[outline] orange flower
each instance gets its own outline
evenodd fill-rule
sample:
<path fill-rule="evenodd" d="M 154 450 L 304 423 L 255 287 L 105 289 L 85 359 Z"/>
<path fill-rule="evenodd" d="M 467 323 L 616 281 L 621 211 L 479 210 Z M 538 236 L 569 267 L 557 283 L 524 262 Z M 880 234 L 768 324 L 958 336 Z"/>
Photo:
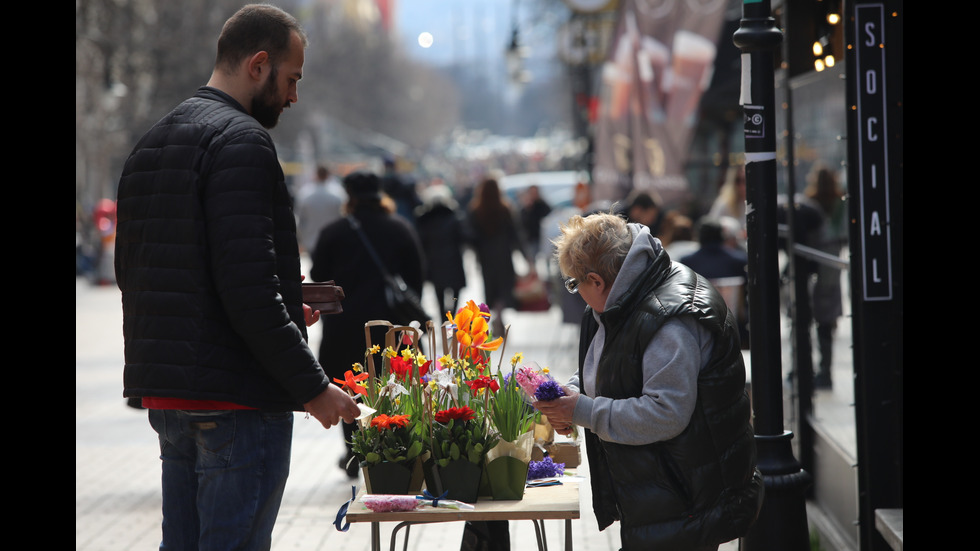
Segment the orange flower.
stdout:
<path fill-rule="evenodd" d="M 499 337 L 491 341 L 487 341 L 489 334 L 489 325 L 487 321 L 491 314 L 481 310 L 474 301 L 470 300 L 460 309 L 454 318 L 447 312 L 447 317 L 456 327 L 456 338 L 460 345 L 461 355 L 465 357 L 476 358 L 478 354 L 477 350 L 486 351 L 495 351 L 502 345 L 503 338 Z"/>
<path fill-rule="evenodd" d="M 345 378 L 342 380 L 334 377 L 334 382 L 338 384 L 343 388 L 356 394 L 361 394 L 367 397 L 367 389 L 358 383 L 368 378 L 370 374 L 366 373 L 361 373 L 355 376 L 352 370 L 348 370 L 345 374 Z"/>
<path fill-rule="evenodd" d="M 407 426 L 409 419 L 409 415 L 397 415 L 389 416 L 384 413 L 373 418 L 370 424 L 372 427 L 376 427 L 382 430 L 391 428 Z"/>

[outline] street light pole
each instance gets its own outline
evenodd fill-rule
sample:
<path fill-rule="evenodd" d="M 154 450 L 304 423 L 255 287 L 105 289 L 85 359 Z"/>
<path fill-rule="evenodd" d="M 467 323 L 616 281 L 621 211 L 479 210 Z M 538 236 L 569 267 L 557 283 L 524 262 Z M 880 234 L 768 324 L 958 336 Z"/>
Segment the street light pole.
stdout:
<path fill-rule="evenodd" d="M 809 546 L 804 493 L 810 482 L 810 475 L 803 471 L 793 455 L 791 444 L 792 434 L 783 427 L 777 216 L 774 53 L 782 41 L 782 34 L 771 15 L 770 0 L 743 0 L 743 18 L 732 39 L 742 53 L 742 98 L 746 159 L 746 217 L 748 244 L 748 286 L 752 395 L 759 470 L 763 473 L 766 495 L 758 520 L 744 540 L 745 550 L 808 550 Z"/>

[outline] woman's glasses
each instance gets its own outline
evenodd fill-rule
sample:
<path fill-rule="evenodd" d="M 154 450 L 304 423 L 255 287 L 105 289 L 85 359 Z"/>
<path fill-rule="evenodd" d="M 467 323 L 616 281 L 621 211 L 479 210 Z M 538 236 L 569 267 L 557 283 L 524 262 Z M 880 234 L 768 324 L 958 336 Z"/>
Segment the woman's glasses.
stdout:
<path fill-rule="evenodd" d="M 574 294 L 578 292 L 579 281 L 575 278 L 569 278 L 564 281 L 564 285 L 566 289 L 570 294 Z"/>

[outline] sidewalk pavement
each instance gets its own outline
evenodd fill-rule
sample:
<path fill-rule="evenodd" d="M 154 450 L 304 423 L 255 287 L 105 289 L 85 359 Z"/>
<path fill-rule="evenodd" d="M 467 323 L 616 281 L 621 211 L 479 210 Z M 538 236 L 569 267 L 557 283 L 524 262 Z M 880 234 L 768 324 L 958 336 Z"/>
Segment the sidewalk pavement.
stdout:
<path fill-rule="evenodd" d="M 127 407 L 121 393 L 123 356 L 119 291 L 113 286 L 96 287 L 76 278 L 76 551 L 105 551 L 155 549 L 159 545 L 161 514 L 159 448 L 144 411 Z M 371 527 L 367 524 L 352 524 L 347 532 L 337 531 L 333 523 L 341 505 L 351 497 L 351 485 L 362 481 L 350 481 L 337 464 L 343 452 L 342 433 L 335 428 L 325 431 L 316 420 L 296 413 L 291 470 L 273 537 L 273 551 L 358 551 L 370 549 Z M 560 311 L 554 307 L 550 312 L 532 313 L 505 312 L 505 323 L 511 324 L 505 355 L 522 352 L 525 358 L 549 367 L 558 380 L 566 380 L 575 368 L 577 349 L 577 327 L 562 323 Z M 600 532 L 591 509 L 591 492 L 587 483 L 588 466 L 583 449 L 583 464 L 575 472 L 584 479 L 580 487 L 581 518 L 572 522 L 573 546 L 576 551 L 604 551 L 620 549 L 618 524 Z M 408 550 L 437 549 L 458 550 L 464 524 L 452 522 L 412 526 Z M 533 522 L 510 522 L 511 547 L 516 551 L 536 549 Z M 549 549 L 565 549 L 564 521 L 545 521 L 545 536 Z M 393 523 L 381 524 L 382 547 L 388 548 Z M 721 551 L 736 551 L 737 541 L 722 545 Z M 475 286 L 463 292 L 461 297 L 478 296 Z M 317 350 L 319 335 L 311 331 L 311 343 Z M 403 530 L 397 545 L 402 548 Z"/>

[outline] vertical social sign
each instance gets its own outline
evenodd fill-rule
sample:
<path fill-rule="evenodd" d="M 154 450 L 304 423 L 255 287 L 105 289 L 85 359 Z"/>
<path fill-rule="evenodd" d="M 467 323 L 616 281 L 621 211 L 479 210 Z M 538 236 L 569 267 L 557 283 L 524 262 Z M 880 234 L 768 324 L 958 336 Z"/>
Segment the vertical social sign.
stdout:
<path fill-rule="evenodd" d="M 890 300 L 892 296 L 892 264 L 887 145 L 885 40 L 884 9 L 883 4 L 866 4 L 855 6 L 855 51 L 857 86 L 858 147 L 861 257 L 863 264 L 863 297 L 869 301 Z"/>

